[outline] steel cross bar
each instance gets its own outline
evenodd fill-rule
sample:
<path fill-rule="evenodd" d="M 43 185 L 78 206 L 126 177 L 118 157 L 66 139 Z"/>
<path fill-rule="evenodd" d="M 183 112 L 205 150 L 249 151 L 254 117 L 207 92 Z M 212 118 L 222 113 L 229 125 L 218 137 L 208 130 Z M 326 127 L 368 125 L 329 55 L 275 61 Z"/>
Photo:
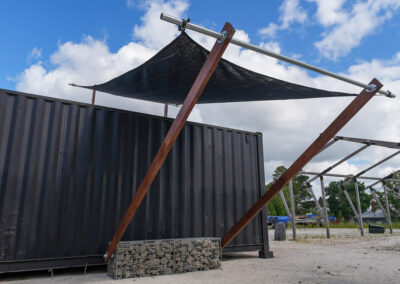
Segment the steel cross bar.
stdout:
<path fill-rule="evenodd" d="M 388 196 L 387 191 L 386 183 L 384 182 L 382 182 L 384 193 L 385 200 L 387 212 L 388 220 L 389 225 L 390 233 L 393 234 L 392 222 L 391 219 L 390 208 Z"/>
<path fill-rule="evenodd" d="M 290 180 L 289 183 L 289 192 L 291 207 L 292 223 L 293 239 L 296 240 L 296 228 L 295 219 L 296 215 L 295 210 L 294 196 L 293 187 L 293 180 Z M 280 192 L 282 192 L 281 190 Z"/>
<path fill-rule="evenodd" d="M 361 236 L 364 236 L 363 223 L 362 217 L 361 206 L 359 190 L 357 179 L 354 178 L 353 181 L 354 181 L 355 191 L 357 205 L 357 209 L 359 218 L 359 222 L 361 234 Z"/>
<path fill-rule="evenodd" d="M 371 84 L 377 85 L 377 89 L 375 91 L 363 90 L 339 115 L 325 130 L 285 172 L 280 177 L 271 187 L 243 216 L 223 237 L 221 241 L 222 249 L 248 224 L 263 208 L 303 167 L 316 155 L 320 152 L 320 151 L 367 103 L 382 86 L 382 84 L 376 79 L 372 79 Z"/>
<path fill-rule="evenodd" d="M 327 238 L 329 239 L 330 237 L 329 219 L 328 215 L 327 206 L 325 189 L 323 176 L 321 176 L 320 179 L 321 190 L 323 203 L 324 209 L 324 214 L 323 216 L 326 229 Z"/>
<path fill-rule="evenodd" d="M 378 205 L 382 211 L 385 216 L 385 217 L 389 224 L 389 218 L 385 209 L 379 200 L 379 199 L 374 189 L 372 188 L 370 188 L 371 192 L 372 193 L 375 200 Z"/>
<path fill-rule="evenodd" d="M 223 33 L 227 36 L 222 40 L 217 40 L 203 65 L 188 94 L 176 118 L 172 124 L 159 149 L 153 161 L 137 191 L 120 224 L 104 256 L 106 261 L 108 261 L 125 232 L 132 219 L 135 214 L 153 181 L 159 171 L 172 147 L 184 126 L 187 119 L 216 68 L 223 54 L 231 40 L 235 31 L 231 24 L 227 22 L 223 28 Z"/>
<path fill-rule="evenodd" d="M 392 142 L 376 140 L 368 139 L 355 138 L 339 136 L 336 136 L 335 139 L 340 140 L 358 143 L 369 145 L 379 146 L 384 147 L 396 149 L 400 149 L 400 143 L 396 142 Z"/>
<path fill-rule="evenodd" d="M 360 148 L 342 159 L 331 166 L 327 168 L 318 175 L 317 175 L 309 180 L 310 183 L 315 180 L 319 177 L 320 177 L 327 173 L 344 162 L 356 155 L 362 151 L 369 147 L 369 145 L 365 145 Z"/>
<path fill-rule="evenodd" d="M 290 211 L 285 197 L 282 191 L 280 191 L 279 194 L 282 202 L 284 206 L 286 212 L 289 218 L 292 220 L 292 216 Z"/>
<path fill-rule="evenodd" d="M 328 173 L 310 172 L 306 171 L 301 171 L 296 175 L 304 175 L 323 176 L 334 177 L 351 179 L 352 178 L 355 176 L 351 175 L 338 174 Z M 356 178 L 360 179 L 373 180 L 377 180 L 377 184 L 378 183 L 383 180 L 392 181 L 400 181 L 400 180 L 394 179 L 388 179 L 376 177 L 362 176 Z M 315 180 L 314 176 L 313 179 L 309 179 L 313 181 Z"/>
<path fill-rule="evenodd" d="M 337 139 L 333 139 L 325 145 L 320 151 L 319 153 L 323 152 L 324 151 L 328 148 L 334 144 L 338 141 Z"/>
<path fill-rule="evenodd" d="M 380 182 L 384 180 L 390 180 L 397 181 L 399 180 L 392 179 L 390 178 L 395 177 L 393 176 L 399 173 L 400 173 L 400 170 L 398 170 L 390 174 L 383 178 L 382 178 L 374 183 L 368 186 L 367 188 L 371 188 L 376 185 Z"/>
<path fill-rule="evenodd" d="M 343 192 L 353 212 L 356 218 L 358 219 L 360 218 L 358 212 L 357 214 L 357 210 L 356 210 L 352 201 L 346 189 L 343 188 Z"/>
<path fill-rule="evenodd" d="M 343 192 L 354 214 L 357 219 L 357 221 L 359 225 L 361 235 L 363 236 L 364 234 L 363 228 L 362 219 L 355 208 L 351 199 L 346 189 L 345 190 L 342 184 L 342 186 Z"/>
<path fill-rule="evenodd" d="M 311 194 L 316 205 L 317 209 L 320 213 L 323 218 L 324 214 L 324 213 L 319 203 L 317 198 L 316 197 L 314 192 L 310 183 L 307 183 L 307 188 L 310 193 Z"/>
<path fill-rule="evenodd" d="M 298 66 L 333 78 L 355 85 L 367 90 L 374 91 L 374 84 L 365 84 L 343 76 L 331 72 L 323 69 L 288 57 L 249 43 L 236 39 L 232 39 L 231 43 L 244 48 L 275 58 Z M 186 20 L 181 19 L 161 12 L 160 19 L 170 23 L 178 25 L 179 27 L 195 31 L 221 40 L 225 36 L 221 33 L 219 33 L 201 26 L 193 24 Z M 377 92 L 383 95 L 392 98 L 396 96 L 389 91 L 378 90 Z"/>
<path fill-rule="evenodd" d="M 382 160 L 371 166 L 355 175 L 355 176 L 353 177 L 358 178 L 363 174 L 378 166 L 387 161 L 391 159 L 399 154 L 400 154 L 400 151 L 396 151 L 396 152 Z"/>

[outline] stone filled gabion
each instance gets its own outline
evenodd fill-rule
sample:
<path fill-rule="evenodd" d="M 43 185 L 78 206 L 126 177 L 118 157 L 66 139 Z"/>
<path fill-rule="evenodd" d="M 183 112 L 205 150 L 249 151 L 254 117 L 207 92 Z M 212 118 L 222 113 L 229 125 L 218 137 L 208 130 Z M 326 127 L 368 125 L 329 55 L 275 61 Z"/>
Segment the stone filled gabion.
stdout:
<path fill-rule="evenodd" d="M 204 270 L 217 269 L 221 268 L 221 246 L 220 239 L 216 238 L 191 238 L 187 239 L 154 240 L 148 241 L 130 241 L 120 242 L 108 263 L 108 275 L 114 279 L 118 279 L 179 273 Z"/>

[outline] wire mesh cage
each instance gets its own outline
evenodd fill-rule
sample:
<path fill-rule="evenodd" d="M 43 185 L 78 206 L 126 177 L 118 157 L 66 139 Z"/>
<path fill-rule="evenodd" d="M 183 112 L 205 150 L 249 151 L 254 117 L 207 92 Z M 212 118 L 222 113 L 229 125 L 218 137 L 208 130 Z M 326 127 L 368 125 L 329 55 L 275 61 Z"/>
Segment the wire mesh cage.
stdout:
<path fill-rule="evenodd" d="M 189 238 L 187 239 L 147 240 L 148 241 L 130 241 L 120 242 L 108 264 L 108 273 L 112 278 L 117 279 L 151 276 L 215 269 L 221 268 L 222 253 L 220 239 L 218 238 Z"/>

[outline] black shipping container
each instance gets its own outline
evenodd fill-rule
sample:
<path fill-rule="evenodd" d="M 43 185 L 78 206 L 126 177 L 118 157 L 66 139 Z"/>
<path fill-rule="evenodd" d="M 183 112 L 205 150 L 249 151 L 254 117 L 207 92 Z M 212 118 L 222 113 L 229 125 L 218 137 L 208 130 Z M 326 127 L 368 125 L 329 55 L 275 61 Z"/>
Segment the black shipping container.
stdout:
<path fill-rule="evenodd" d="M 102 264 L 104 252 L 171 124 L 171 119 L 50 98 L 0 89 L 0 272 Z M 170 153 L 122 240 L 139 240 L 196 237 L 222 237 L 264 192 L 264 172 L 261 134 L 195 123 L 187 123 Z M 261 249 L 267 255 L 269 250 L 266 218 L 264 210 L 230 244 L 224 251 L 249 250 Z"/>

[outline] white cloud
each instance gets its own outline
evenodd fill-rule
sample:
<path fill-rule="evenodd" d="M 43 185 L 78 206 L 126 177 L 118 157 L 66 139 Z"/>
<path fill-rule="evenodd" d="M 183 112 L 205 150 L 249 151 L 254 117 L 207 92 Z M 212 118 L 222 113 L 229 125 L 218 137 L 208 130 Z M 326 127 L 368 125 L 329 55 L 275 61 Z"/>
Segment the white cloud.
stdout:
<path fill-rule="evenodd" d="M 324 26 L 330 26 L 337 23 L 341 23 L 345 22 L 347 18 L 347 14 L 342 10 L 342 7 L 346 0 L 337 0 L 333 1 L 319 0 L 307 0 L 310 2 L 315 2 L 318 6 L 317 12 L 316 15 L 319 22 Z"/>
<path fill-rule="evenodd" d="M 36 47 L 34 47 L 31 52 L 27 58 L 27 62 L 32 62 L 32 60 L 37 60 L 41 58 L 42 54 L 42 49 L 40 49 Z"/>
<path fill-rule="evenodd" d="M 259 34 L 260 34 L 267 38 L 271 38 L 275 37 L 277 32 L 279 31 L 280 27 L 280 26 L 274 23 L 270 23 L 268 26 L 259 30 Z"/>
<path fill-rule="evenodd" d="M 186 12 L 188 4 L 182 1 L 158 2 L 149 6 L 141 25 L 136 26 L 138 41 L 127 44 L 114 53 L 109 50 L 106 42 L 88 37 L 79 43 L 67 42 L 59 45 L 57 51 L 49 58 L 54 67 L 50 68 L 40 62 L 32 65 L 20 74 L 17 86 L 18 90 L 79 101 L 90 102 L 91 91 L 68 86 L 69 81 L 84 84 L 97 84 L 108 80 L 141 64 L 176 36 L 176 27 L 159 20 L 160 9 L 166 7 L 173 10 L 166 11 L 179 16 Z M 277 165 L 289 166 L 304 150 L 350 102 L 351 98 L 327 98 L 321 99 L 197 105 L 189 120 L 254 131 L 263 132 L 266 178 L 270 180 L 273 171 Z M 400 141 L 400 99 L 389 99 L 382 97 L 376 97 L 341 131 L 339 135 L 394 141 Z M 360 92 L 359 88 L 325 77 L 312 78 L 304 70 L 278 62 L 278 60 L 230 45 L 224 55 L 226 59 L 257 72 L 288 81 L 329 90 Z M 400 80 L 400 52 L 385 60 L 376 59 L 357 64 L 344 71 L 344 75 L 366 82 L 376 75 L 384 83 L 386 88 L 399 92 Z M 155 114 L 162 115 L 163 105 L 99 93 L 96 100 L 98 104 Z M 336 146 L 318 156 L 309 164 L 307 169 L 323 170 L 326 165 L 332 164 L 353 150 L 356 145 L 338 142 Z M 370 150 L 359 156 L 371 164 L 389 154 L 382 149 L 372 146 Z M 380 176 L 400 167 L 400 159 L 395 159 L 370 173 Z M 216 40 L 196 33 L 189 34 L 209 49 Z M 345 164 L 340 171 L 353 173 L 363 169 L 363 164 Z M 280 53 L 279 43 L 272 41 L 259 44 Z M 239 29 L 234 37 L 250 42 L 249 35 Z M 179 109 L 170 107 L 170 116 L 173 117 Z"/>
<path fill-rule="evenodd" d="M 280 24 L 271 23 L 266 27 L 259 30 L 259 34 L 267 38 L 275 37 L 276 33 L 280 30 L 288 29 L 292 24 L 297 23 L 301 23 L 301 24 L 305 22 L 307 18 L 307 14 L 305 10 L 301 6 L 298 0 L 285 0 L 279 8 L 280 14 L 279 20 Z"/>
<path fill-rule="evenodd" d="M 293 23 L 304 23 L 307 18 L 307 14 L 304 10 L 300 5 L 298 0 L 285 0 L 282 4 L 279 9 L 281 13 L 280 20 L 282 23 L 282 28 L 286 29 L 287 28 Z"/>
<path fill-rule="evenodd" d="M 347 12 L 342 6 L 344 1 L 334 1 L 312 0 L 318 4 L 317 19 L 325 26 L 333 25 L 332 28 L 323 34 L 323 39 L 315 43 L 315 45 L 323 55 L 327 58 L 335 60 L 342 56 L 346 56 L 352 49 L 360 44 L 363 38 L 371 34 L 386 21 L 392 18 L 393 12 L 400 8 L 400 0 L 384 0 L 376 1 L 372 0 L 364 1 L 357 1 Z"/>
<path fill-rule="evenodd" d="M 160 49 L 170 42 L 172 37 L 173 38 L 179 34 L 176 26 L 170 24 L 160 20 L 160 14 L 165 13 L 179 17 L 183 17 L 183 13 L 188 9 L 189 5 L 187 1 L 183 0 L 176 0 L 166 1 L 159 0 L 155 1 L 145 1 L 144 5 L 147 11 L 141 19 L 143 24 L 134 26 L 133 33 L 134 39 L 138 39 L 142 44 L 148 47 Z"/>

